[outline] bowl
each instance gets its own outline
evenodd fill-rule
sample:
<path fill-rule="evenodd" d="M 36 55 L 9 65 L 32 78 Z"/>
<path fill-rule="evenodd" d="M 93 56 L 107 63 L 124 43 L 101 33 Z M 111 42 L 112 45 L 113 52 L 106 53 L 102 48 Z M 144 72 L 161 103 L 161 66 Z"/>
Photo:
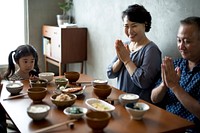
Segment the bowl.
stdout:
<path fill-rule="evenodd" d="M 126 93 L 124 94 L 119 95 L 119 99 L 118 97 L 120 103 L 124 106 L 129 103 L 134 103 L 134 104 L 138 102 L 139 98 L 139 95 L 136 94 Z"/>
<path fill-rule="evenodd" d="M 147 112 L 148 111 L 150 107 L 149 106 L 148 104 L 140 102 L 139 102 L 135 104 L 131 103 L 126 104 L 125 107 L 128 112 L 130 115 L 132 119 L 137 120 L 141 120 L 143 117 L 146 111 Z"/>
<path fill-rule="evenodd" d="M 111 94 L 112 88 L 111 86 L 107 85 L 96 85 L 93 87 L 93 91 L 96 96 L 100 99 L 105 100 L 103 99 L 107 99 L 107 97 Z"/>
<path fill-rule="evenodd" d="M 71 106 L 74 104 L 77 98 L 78 97 L 74 94 L 66 94 L 60 93 L 62 94 L 55 94 L 50 97 L 51 100 L 53 104 L 54 104 L 59 108 L 63 108 Z"/>
<path fill-rule="evenodd" d="M 49 83 L 50 82 L 53 80 L 55 74 L 52 72 L 43 72 L 38 74 L 39 76 L 39 78 L 43 79 L 47 79 Z"/>
<path fill-rule="evenodd" d="M 67 86 L 69 81 L 68 80 L 67 78 L 56 78 L 55 80 L 55 84 L 58 86 Z"/>
<path fill-rule="evenodd" d="M 42 79 L 38 78 L 40 79 L 29 80 L 31 88 L 32 87 L 47 87 L 48 80 L 46 79 Z"/>
<path fill-rule="evenodd" d="M 11 93 L 11 95 L 15 95 L 19 94 L 22 90 L 24 85 L 22 84 L 24 83 L 10 83 L 6 85 L 6 87 L 7 91 Z"/>
<path fill-rule="evenodd" d="M 87 113 L 88 109 L 87 108 L 79 107 L 68 107 L 63 110 L 64 114 L 65 114 L 71 119 L 80 119 L 81 118 Z"/>
<path fill-rule="evenodd" d="M 89 109 L 94 110 L 92 111 L 107 112 L 111 112 L 116 109 L 115 108 L 115 107 L 107 102 L 104 101 L 99 99 L 93 98 L 88 98 L 90 99 L 86 99 L 85 103 Z"/>
<path fill-rule="evenodd" d="M 49 105 L 41 104 L 36 104 L 29 106 L 27 109 L 27 113 L 29 117 L 36 121 L 43 120 L 48 115 L 50 108 L 50 106 Z"/>
<path fill-rule="evenodd" d="M 108 125 L 111 117 L 111 114 L 107 112 L 102 112 L 94 111 L 90 111 L 92 112 L 87 112 L 84 118 L 85 118 L 85 120 L 87 124 L 93 131 L 94 132 L 103 132 L 104 128 Z"/>
<path fill-rule="evenodd" d="M 73 71 L 69 71 L 71 72 L 65 72 L 64 74 L 65 78 L 67 78 L 68 79 L 70 83 L 75 82 L 79 79 L 80 75 L 80 73 Z"/>
<path fill-rule="evenodd" d="M 107 85 L 108 83 L 108 81 L 106 80 L 100 79 L 96 79 L 94 80 L 90 83 L 94 86 L 93 87 L 96 85 Z"/>
<path fill-rule="evenodd" d="M 31 87 L 33 88 L 29 88 L 27 92 L 30 99 L 32 99 L 34 103 L 38 103 L 42 102 L 42 101 L 45 97 L 47 93 L 47 88 L 43 87 Z"/>

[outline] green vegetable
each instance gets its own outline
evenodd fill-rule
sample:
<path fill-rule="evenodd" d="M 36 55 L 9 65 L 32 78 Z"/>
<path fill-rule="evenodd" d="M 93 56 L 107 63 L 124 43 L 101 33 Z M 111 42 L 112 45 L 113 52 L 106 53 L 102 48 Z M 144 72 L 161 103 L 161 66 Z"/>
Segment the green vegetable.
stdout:
<path fill-rule="evenodd" d="M 73 114 L 77 114 L 84 113 L 79 109 L 81 108 L 72 107 L 74 108 L 70 108 L 70 113 Z"/>

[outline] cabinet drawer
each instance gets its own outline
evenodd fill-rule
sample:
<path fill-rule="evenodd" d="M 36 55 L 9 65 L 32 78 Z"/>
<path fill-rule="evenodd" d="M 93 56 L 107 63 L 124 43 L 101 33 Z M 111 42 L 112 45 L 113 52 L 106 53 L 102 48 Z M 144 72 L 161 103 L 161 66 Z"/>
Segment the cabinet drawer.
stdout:
<path fill-rule="evenodd" d="M 42 35 L 46 37 L 50 38 L 54 37 L 52 38 L 56 38 L 60 35 L 61 29 L 59 27 L 47 26 L 43 26 Z"/>

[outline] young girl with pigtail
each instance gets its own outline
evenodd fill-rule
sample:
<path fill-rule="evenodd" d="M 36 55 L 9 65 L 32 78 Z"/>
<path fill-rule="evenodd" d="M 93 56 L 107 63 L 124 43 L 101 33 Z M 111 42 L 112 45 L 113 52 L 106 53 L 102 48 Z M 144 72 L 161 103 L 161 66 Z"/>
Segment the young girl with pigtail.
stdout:
<path fill-rule="evenodd" d="M 15 50 L 10 52 L 8 59 L 8 67 L 6 72 L 4 75 L 4 79 L 9 80 L 15 81 L 16 80 L 23 80 L 32 78 L 37 77 L 39 72 L 38 61 L 38 55 L 36 49 L 31 45 L 25 44 L 27 45 L 21 45 Z M 17 64 L 18 68 L 16 71 L 16 65 L 14 64 Z"/>

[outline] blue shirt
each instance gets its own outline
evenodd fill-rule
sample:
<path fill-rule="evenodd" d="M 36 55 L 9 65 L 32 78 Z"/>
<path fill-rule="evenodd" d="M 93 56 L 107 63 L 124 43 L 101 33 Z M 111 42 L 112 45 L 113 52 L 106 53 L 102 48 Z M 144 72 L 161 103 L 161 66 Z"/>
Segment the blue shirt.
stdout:
<path fill-rule="evenodd" d="M 151 102 L 150 97 L 151 91 L 153 87 L 152 85 L 157 81 L 160 76 L 160 72 L 161 68 L 160 69 L 161 61 L 161 52 L 155 43 L 151 42 L 150 43 L 144 46 L 144 47 L 137 51 L 133 52 L 130 53 L 130 57 L 137 67 L 136 71 L 130 76 L 125 66 L 123 64 L 121 67 L 119 71 L 115 73 L 111 70 L 113 65 L 117 60 L 117 55 L 114 59 L 110 65 L 108 66 L 107 73 L 108 78 L 117 78 L 117 88 L 118 88 L 123 91 L 129 93 L 134 93 L 139 95 L 141 99 Z"/>
<path fill-rule="evenodd" d="M 200 64 L 199 64 L 190 71 L 187 66 L 188 66 L 188 61 L 182 58 L 174 60 L 174 67 L 180 67 L 181 73 L 181 75 L 179 83 L 181 87 L 195 99 L 199 101 L 200 104 Z M 200 125 L 200 120 L 186 109 L 180 102 L 176 97 L 174 93 L 170 90 L 172 89 L 168 89 L 167 93 L 166 93 L 164 101 L 166 104 L 166 110 L 177 115 L 182 117 L 188 120 L 193 122 L 198 125 L 199 123 Z"/>

